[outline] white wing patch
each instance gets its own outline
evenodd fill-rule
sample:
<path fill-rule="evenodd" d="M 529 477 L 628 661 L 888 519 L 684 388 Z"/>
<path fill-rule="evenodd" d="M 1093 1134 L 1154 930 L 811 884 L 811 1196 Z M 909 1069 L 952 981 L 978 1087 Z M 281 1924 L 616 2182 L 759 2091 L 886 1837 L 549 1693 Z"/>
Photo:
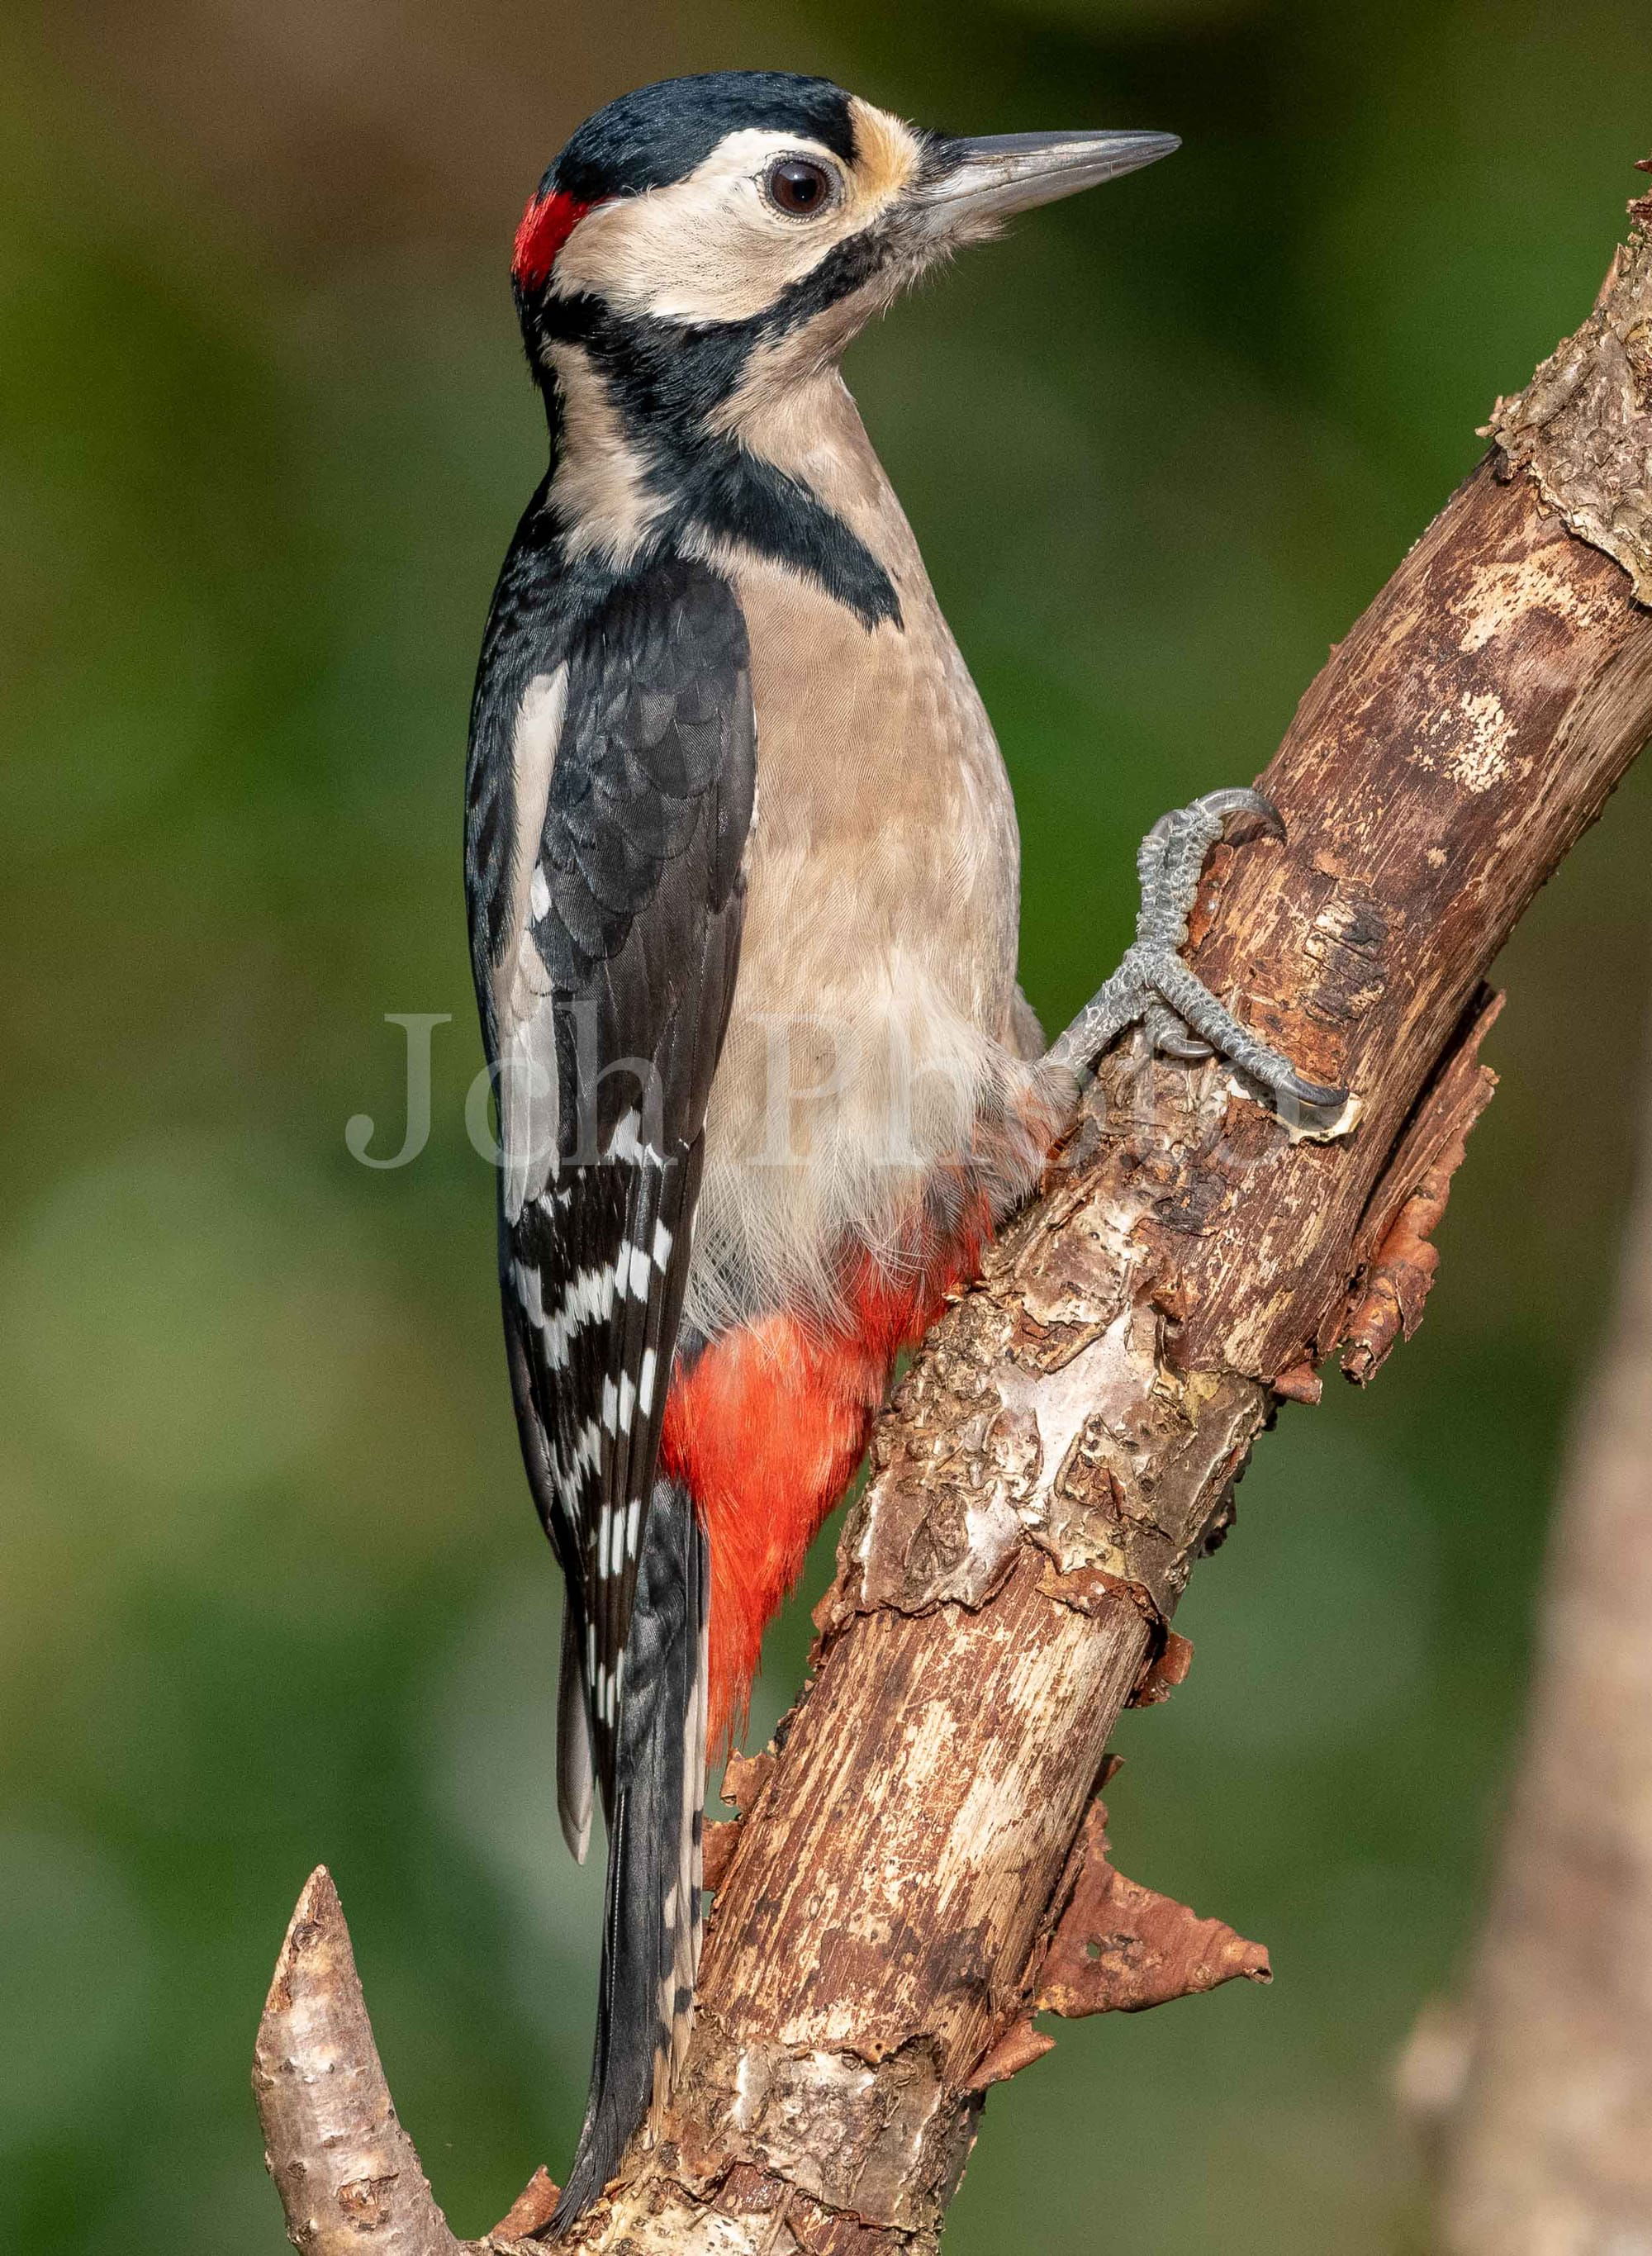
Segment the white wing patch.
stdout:
<path fill-rule="evenodd" d="M 512 745 L 516 850 L 505 943 L 495 978 L 495 1000 L 499 1033 L 499 1101 L 505 1214 L 512 1223 L 556 1174 L 560 1122 L 554 1028 L 549 978 L 531 934 L 531 924 L 550 906 L 548 885 L 539 862 L 551 779 L 567 706 L 567 666 L 530 681 L 518 715 Z"/>

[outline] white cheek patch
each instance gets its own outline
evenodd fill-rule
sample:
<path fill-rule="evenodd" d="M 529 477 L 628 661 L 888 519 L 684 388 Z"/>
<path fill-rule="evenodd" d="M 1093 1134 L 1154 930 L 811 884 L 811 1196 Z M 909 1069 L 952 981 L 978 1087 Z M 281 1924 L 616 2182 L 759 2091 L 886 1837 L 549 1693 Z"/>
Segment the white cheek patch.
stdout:
<path fill-rule="evenodd" d="M 591 292 L 619 310 L 692 326 L 747 320 L 762 312 L 840 243 L 865 226 L 917 169 L 917 137 L 894 119 L 857 104 L 857 149 L 867 143 L 868 161 L 850 172 L 833 153 L 808 138 L 759 128 L 731 132 L 684 180 L 597 208 L 576 228 L 558 261 L 553 286 L 559 295 Z M 841 185 L 838 202 L 816 220 L 789 219 L 766 203 L 760 177 L 773 160 L 790 155 L 818 161 Z M 879 122 L 874 132 L 859 117 L 861 109 Z"/>
<path fill-rule="evenodd" d="M 646 451 L 632 444 L 607 388 L 582 347 L 559 342 L 547 347 L 547 359 L 556 377 L 562 418 L 563 444 L 550 496 L 567 528 L 566 541 L 570 555 L 594 553 L 618 567 L 630 560 L 666 505 L 663 497 L 653 489 Z"/>

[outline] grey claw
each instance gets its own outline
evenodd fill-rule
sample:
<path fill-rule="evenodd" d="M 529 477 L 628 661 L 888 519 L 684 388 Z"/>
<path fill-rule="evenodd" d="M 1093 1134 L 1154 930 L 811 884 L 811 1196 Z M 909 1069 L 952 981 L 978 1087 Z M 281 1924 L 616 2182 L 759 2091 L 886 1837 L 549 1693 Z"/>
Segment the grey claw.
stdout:
<path fill-rule="evenodd" d="M 1193 1065 L 1205 1062 L 1216 1054 L 1211 1045 L 1197 1036 L 1179 1035 L 1172 1030 L 1159 1035 L 1154 1046 L 1157 1054 L 1173 1061 Z"/>
<path fill-rule="evenodd" d="M 1149 998 L 1141 1017 L 1151 1052 L 1177 1062 L 1191 1065 L 1204 1062 L 1215 1054 L 1211 1046 L 1190 1028 L 1157 996 Z"/>
<path fill-rule="evenodd" d="M 1262 826 L 1261 835 L 1282 844 L 1288 841 L 1288 831 L 1284 819 L 1272 801 L 1258 791 L 1254 795 L 1257 803 L 1254 810 Z"/>
<path fill-rule="evenodd" d="M 1276 807 L 1264 793 L 1253 787 L 1232 787 L 1207 794 L 1200 804 L 1222 817 L 1225 826 L 1234 818 L 1248 815 L 1256 818 L 1261 826 L 1260 835 L 1283 843 L 1288 836 L 1285 823 Z"/>
<path fill-rule="evenodd" d="M 1300 1106 L 1331 1115 L 1339 1113 L 1347 1103 L 1350 1093 L 1346 1089 L 1313 1083 L 1293 1072 L 1278 1085 L 1277 1094 L 1289 1098 Z"/>

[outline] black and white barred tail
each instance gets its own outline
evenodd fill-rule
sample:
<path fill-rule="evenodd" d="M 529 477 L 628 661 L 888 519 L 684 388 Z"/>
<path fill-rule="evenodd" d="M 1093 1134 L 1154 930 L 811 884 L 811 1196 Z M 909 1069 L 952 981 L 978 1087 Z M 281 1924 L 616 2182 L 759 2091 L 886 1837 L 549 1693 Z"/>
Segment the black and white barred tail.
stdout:
<path fill-rule="evenodd" d="M 638 2125 L 667 2093 L 688 2046 L 701 1928 L 701 1834 L 705 1771 L 710 1552 L 688 1492 L 662 1476 L 655 1481 L 647 1512 L 618 1726 L 615 1795 L 611 1818 L 597 2030 L 589 2096 L 575 2156 L 550 2227 L 553 2236 L 567 2229 L 602 2192 Z"/>

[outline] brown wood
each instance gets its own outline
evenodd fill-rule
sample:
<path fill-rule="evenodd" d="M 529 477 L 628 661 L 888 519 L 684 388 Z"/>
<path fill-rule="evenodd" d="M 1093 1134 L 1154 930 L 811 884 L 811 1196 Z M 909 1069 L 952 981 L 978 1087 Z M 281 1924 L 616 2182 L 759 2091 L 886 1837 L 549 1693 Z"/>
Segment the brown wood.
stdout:
<path fill-rule="evenodd" d="M 697 2030 L 674 2103 L 573 2240 L 604 2251 L 880 2256 L 930 2252 L 978 2126 L 985 2084 L 1045 2049 L 1029 2019 L 1062 1907 L 1083 1893 L 1075 1853 L 1120 1707 L 1159 1688 L 1173 1611 L 1195 1560 L 1225 1528 L 1233 1484 L 1282 1393 L 1311 1399 L 1317 1368 L 1353 1324 L 1371 1357 L 1419 1314 L 1423 1253 L 1457 1149 L 1486 1090 L 1473 1054 L 1486 1017 L 1479 983 L 1504 938 L 1652 731 L 1652 617 L 1635 603 L 1626 567 L 1567 527 L 1566 464 L 1588 463 L 1585 535 L 1617 464 L 1628 533 L 1646 519 L 1648 451 L 1635 443 L 1636 391 L 1591 376 L 1652 320 L 1652 252 L 1636 243 L 1590 324 L 1499 421 L 1528 469 L 1494 453 L 1455 496 L 1319 675 L 1262 782 L 1288 818 L 1289 841 L 1217 851 L 1190 961 L 1217 992 L 1316 1080 L 1351 1084 L 1364 1106 L 1356 1132 L 1331 1144 L 1296 1139 L 1211 1065 L 1191 1068 L 1147 1058 L 1138 1038 L 1111 1054 L 1038 1203 L 994 1249 L 985 1277 L 936 1328 L 876 1435 L 872 1479 L 842 1540 L 837 1581 L 818 1614 L 817 1673 L 767 1762 L 744 1770 L 702 1972 Z"/>
<path fill-rule="evenodd" d="M 1479 1046 L 1501 1011 L 1503 998 L 1484 989 L 1473 1023 L 1413 1116 L 1386 1177 L 1391 1184 L 1415 1184 L 1404 1197 L 1379 1199 L 1366 1210 L 1356 1250 L 1362 1264 L 1359 1300 L 1351 1306 L 1342 1335 L 1342 1369 L 1358 1385 L 1368 1384 L 1400 1338 L 1410 1338 L 1420 1322 L 1439 1260 L 1432 1238 L 1445 1212 L 1453 1175 L 1465 1156 L 1467 1135 L 1495 1091 L 1498 1076 L 1479 1062 Z"/>

